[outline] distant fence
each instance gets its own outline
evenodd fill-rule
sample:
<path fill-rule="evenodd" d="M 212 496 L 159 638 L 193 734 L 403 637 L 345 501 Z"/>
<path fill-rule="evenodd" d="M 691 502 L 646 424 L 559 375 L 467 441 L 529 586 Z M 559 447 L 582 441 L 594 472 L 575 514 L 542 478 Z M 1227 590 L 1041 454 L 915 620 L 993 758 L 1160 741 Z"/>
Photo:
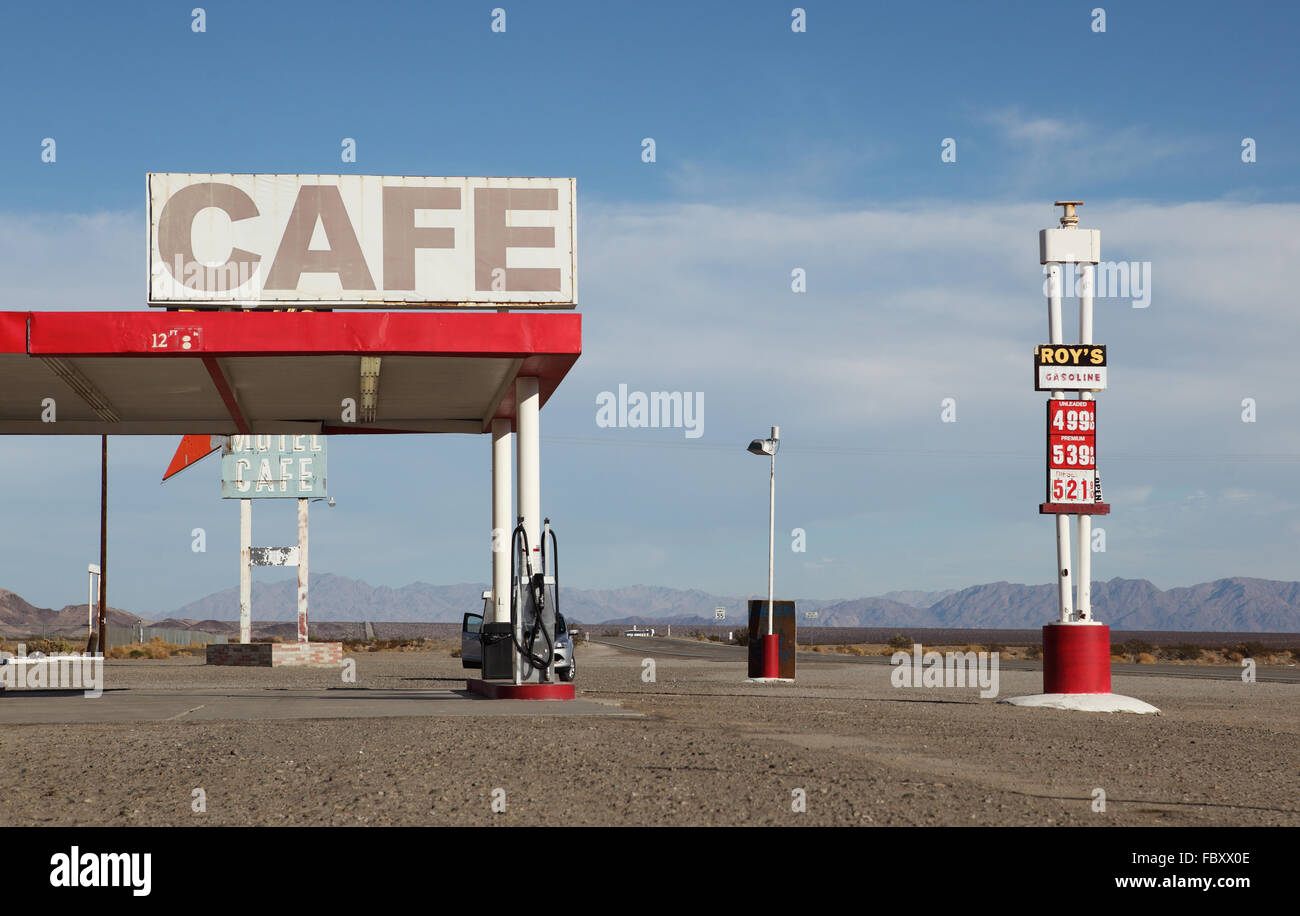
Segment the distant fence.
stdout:
<path fill-rule="evenodd" d="M 166 643 L 182 646 L 209 644 L 227 644 L 228 636 L 208 633 L 201 631 L 139 626 L 123 626 L 109 625 L 108 630 L 108 646 L 136 643 L 145 643 L 156 637 L 160 637 Z"/>

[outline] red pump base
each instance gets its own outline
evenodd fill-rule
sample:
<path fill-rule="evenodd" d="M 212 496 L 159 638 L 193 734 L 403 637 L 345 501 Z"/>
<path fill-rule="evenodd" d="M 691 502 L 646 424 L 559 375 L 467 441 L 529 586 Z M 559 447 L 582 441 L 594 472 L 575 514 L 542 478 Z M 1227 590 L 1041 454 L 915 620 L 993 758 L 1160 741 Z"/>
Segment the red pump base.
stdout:
<path fill-rule="evenodd" d="M 466 683 L 468 691 L 493 699 L 554 700 L 575 700 L 575 686 L 571 683 L 533 683 L 517 685 L 512 683 L 489 681 L 478 679 L 467 679 Z"/>
<path fill-rule="evenodd" d="M 1043 627 L 1043 690 L 1045 694 L 1109 694 L 1111 690 L 1110 632 L 1108 626 L 1103 624 L 1050 624 Z"/>

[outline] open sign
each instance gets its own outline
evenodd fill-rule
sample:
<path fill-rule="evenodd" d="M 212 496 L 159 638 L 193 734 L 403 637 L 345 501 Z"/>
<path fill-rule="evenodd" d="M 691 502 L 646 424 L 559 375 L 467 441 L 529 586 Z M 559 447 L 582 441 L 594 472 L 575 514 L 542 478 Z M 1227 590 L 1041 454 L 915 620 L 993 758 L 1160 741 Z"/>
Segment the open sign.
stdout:
<path fill-rule="evenodd" d="M 148 175 L 149 231 L 149 304 L 163 306 L 276 305 L 369 307 L 414 306 L 497 306 L 572 307 L 576 305 L 575 179 L 533 178 L 451 178 L 337 175 L 223 175 L 152 173 Z"/>

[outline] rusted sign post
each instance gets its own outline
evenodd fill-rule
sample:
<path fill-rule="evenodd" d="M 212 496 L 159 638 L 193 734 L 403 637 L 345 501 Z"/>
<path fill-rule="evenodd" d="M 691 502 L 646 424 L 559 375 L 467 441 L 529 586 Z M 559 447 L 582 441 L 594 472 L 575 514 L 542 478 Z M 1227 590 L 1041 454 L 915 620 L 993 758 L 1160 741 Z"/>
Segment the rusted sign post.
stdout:
<path fill-rule="evenodd" d="M 327 458 L 325 437 L 315 435 L 251 436 L 232 436 L 222 455 L 222 498 L 239 498 L 241 503 L 240 546 L 240 643 L 251 641 L 251 573 L 254 566 L 297 567 L 297 639 L 300 644 L 308 642 L 308 524 L 310 499 L 328 497 L 326 474 Z M 290 547 L 253 547 L 251 543 L 252 501 L 256 498 L 297 498 L 298 544 Z"/>
<path fill-rule="evenodd" d="M 795 656 L 797 633 L 795 601 L 750 599 L 748 603 L 749 619 L 748 663 L 748 678 L 756 680 L 793 680 L 796 675 L 796 660 Z M 767 663 L 765 635 L 769 636 L 776 644 L 777 667 L 774 672 Z"/>

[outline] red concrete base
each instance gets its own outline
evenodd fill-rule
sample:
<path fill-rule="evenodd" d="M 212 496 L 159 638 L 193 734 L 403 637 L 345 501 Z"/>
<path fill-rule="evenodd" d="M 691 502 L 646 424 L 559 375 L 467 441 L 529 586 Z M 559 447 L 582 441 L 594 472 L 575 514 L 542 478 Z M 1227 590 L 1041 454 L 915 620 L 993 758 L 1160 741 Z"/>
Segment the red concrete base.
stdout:
<path fill-rule="evenodd" d="M 466 684 L 469 691 L 494 699 L 555 700 L 575 700 L 575 686 L 570 683 L 534 683 L 517 685 L 510 683 L 467 678 Z"/>
<path fill-rule="evenodd" d="M 780 677 L 780 669 L 779 654 L 780 638 L 778 634 L 763 636 L 763 679 L 775 679 Z"/>
<path fill-rule="evenodd" d="M 298 643 L 288 643 L 208 644 L 206 648 L 206 664 L 213 665 L 265 667 L 309 667 L 336 668 L 342 666 L 342 644 L 338 642 L 318 642 Z"/>
<path fill-rule="evenodd" d="M 1101 624 L 1058 624 L 1043 626 L 1043 694 L 1109 694 L 1111 690 L 1110 635 L 1108 626 Z"/>

